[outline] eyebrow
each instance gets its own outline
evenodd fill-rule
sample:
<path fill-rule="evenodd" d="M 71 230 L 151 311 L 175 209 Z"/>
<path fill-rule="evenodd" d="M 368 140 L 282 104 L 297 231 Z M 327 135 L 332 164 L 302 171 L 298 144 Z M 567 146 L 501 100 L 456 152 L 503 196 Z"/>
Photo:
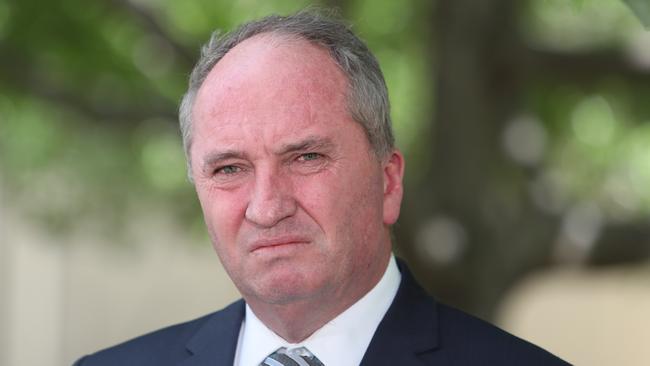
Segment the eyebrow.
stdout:
<path fill-rule="evenodd" d="M 236 150 L 227 150 L 225 151 L 211 152 L 204 157 L 202 167 L 204 171 L 210 171 L 211 167 L 222 161 L 230 159 L 237 159 L 246 157 L 244 153 Z"/>
<path fill-rule="evenodd" d="M 284 145 L 278 150 L 277 155 L 283 155 L 289 153 L 298 151 L 313 150 L 327 150 L 333 148 L 334 144 L 330 138 L 327 137 L 309 136 L 303 140 L 297 142 Z"/>
<path fill-rule="evenodd" d="M 309 136 L 300 141 L 283 145 L 274 153 L 277 155 L 285 155 L 293 152 L 311 150 L 330 150 L 333 148 L 334 144 L 329 137 Z M 203 171 L 208 171 L 215 165 L 222 161 L 230 159 L 245 159 L 246 155 L 243 151 L 234 150 L 217 151 L 207 154 L 203 159 L 202 167 Z"/>

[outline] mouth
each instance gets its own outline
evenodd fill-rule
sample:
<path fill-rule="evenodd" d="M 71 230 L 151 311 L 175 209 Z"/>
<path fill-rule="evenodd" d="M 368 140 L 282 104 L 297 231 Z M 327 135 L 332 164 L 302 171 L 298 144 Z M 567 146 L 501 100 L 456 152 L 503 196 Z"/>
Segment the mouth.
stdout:
<path fill-rule="evenodd" d="M 281 249 L 288 248 L 295 246 L 307 244 L 309 242 L 307 239 L 299 237 L 280 237 L 282 238 L 264 239 L 255 241 L 252 245 L 250 251 L 251 253 L 260 252 L 277 249 Z"/>

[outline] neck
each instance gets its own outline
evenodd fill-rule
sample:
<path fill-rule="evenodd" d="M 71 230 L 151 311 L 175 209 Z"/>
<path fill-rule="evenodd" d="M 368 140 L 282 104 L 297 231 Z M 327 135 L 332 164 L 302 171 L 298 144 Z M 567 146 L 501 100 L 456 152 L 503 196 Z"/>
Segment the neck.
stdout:
<path fill-rule="evenodd" d="M 264 302 L 259 299 L 246 298 L 247 303 L 258 318 L 271 330 L 288 342 L 293 343 L 302 342 L 319 329 L 346 310 L 373 289 L 381 279 L 387 267 L 390 256 L 390 250 L 387 256 L 376 262 L 378 270 L 369 273 L 365 286 L 359 287 L 360 278 L 354 276 L 354 283 L 347 286 L 341 286 L 331 291 L 325 291 L 315 296 L 309 298 L 280 304 Z"/>
<path fill-rule="evenodd" d="M 270 329 L 289 343 L 298 343 L 306 339 L 336 316 L 346 309 L 342 309 L 337 312 L 326 313 L 322 311 L 315 311 L 311 304 L 306 303 L 302 304 L 295 303 L 283 305 L 266 305 L 262 307 L 251 304 L 249 305 L 258 318 Z"/>

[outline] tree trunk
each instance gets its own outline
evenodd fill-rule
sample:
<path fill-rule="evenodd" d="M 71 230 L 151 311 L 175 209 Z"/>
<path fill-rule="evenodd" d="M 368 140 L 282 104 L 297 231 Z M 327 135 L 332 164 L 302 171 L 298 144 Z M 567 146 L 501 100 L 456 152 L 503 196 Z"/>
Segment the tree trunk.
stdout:
<path fill-rule="evenodd" d="M 417 276 L 433 294 L 444 301 L 486 318 L 492 317 L 498 301 L 505 290 L 522 275 L 545 261 L 550 251 L 555 225 L 554 219 L 544 216 L 531 202 L 527 185 L 527 172 L 508 158 L 501 148 L 504 127 L 519 111 L 519 97 L 522 93 L 520 56 L 523 48 L 518 38 L 515 22 L 516 0 L 441 0 L 436 7 L 432 32 L 435 38 L 435 68 L 436 102 L 430 149 L 432 156 L 422 184 L 414 190 L 407 191 L 404 214 L 396 230 L 399 252 L 408 260 Z M 450 250 L 459 253 L 447 262 L 436 262 L 422 253 L 428 252 L 423 246 L 442 245 L 434 239 L 431 243 L 421 239 L 423 228 L 430 226 L 436 218 L 444 218 L 442 222 L 455 223 Z"/>

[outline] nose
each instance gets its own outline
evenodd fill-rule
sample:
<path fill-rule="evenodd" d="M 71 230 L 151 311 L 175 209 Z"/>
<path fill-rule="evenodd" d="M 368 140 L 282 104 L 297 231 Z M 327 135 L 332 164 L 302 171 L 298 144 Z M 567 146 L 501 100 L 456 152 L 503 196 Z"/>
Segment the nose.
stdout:
<path fill-rule="evenodd" d="M 296 203 L 294 198 L 292 185 L 288 178 L 284 176 L 279 172 L 270 169 L 266 170 L 257 170 L 255 174 L 255 180 L 250 199 L 246 209 L 245 216 L 247 220 L 257 226 L 268 228 L 273 226 L 284 219 L 294 215 L 296 211 Z"/>

